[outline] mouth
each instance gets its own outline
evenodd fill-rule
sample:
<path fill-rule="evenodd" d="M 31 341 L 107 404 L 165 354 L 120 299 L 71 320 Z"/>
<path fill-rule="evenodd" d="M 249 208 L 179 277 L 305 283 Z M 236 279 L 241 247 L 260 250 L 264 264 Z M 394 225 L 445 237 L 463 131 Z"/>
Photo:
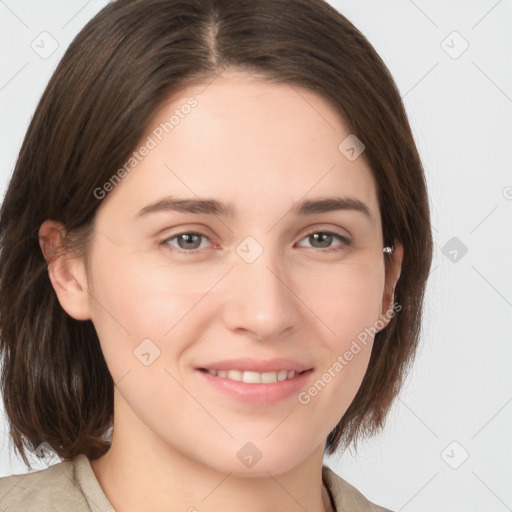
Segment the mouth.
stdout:
<path fill-rule="evenodd" d="M 225 397 L 231 402 L 242 404 L 253 407 L 273 406 L 290 399 L 296 399 L 301 390 L 307 387 L 313 368 L 306 369 L 301 371 L 278 369 L 261 372 L 252 370 L 232 369 L 219 370 L 208 368 L 196 368 L 195 372 L 200 378 L 200 382 L 215 393 Z"/>
<path fill-rule="evenodd" d="M 202 368 L 199 368 L 199 371 L 205 372 L 212 376 L 220 378 L 248 384 L 269 384 L 291 380 L 304 373 L 312 371 L 312 369 L 302 371 L 286 370 L 282 369 L 273 371 L 260 372 L 249 370 L 218 370 Z"/>

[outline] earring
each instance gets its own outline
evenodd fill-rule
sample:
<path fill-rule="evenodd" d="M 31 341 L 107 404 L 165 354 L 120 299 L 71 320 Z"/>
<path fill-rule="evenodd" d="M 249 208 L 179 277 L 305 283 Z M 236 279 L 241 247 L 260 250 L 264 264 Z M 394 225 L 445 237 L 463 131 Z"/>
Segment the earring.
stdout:
<path fill-rule="evenodd" d="M 391 246 L 387 246 L 383 248 L 383 252 L 386 253 L 392 253 L 394 250 L 395 249 L 393 245 Z"/>

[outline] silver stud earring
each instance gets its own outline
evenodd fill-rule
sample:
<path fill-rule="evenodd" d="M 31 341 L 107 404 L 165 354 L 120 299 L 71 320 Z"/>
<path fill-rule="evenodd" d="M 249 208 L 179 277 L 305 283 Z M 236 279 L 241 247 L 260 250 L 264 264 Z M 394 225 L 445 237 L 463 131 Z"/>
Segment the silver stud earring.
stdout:
<path fill-rule="evenodd" d="M 383 248 L 383 252 L 386 253 L 392 253 L 394 250 L 395 249 L 393 245 L 391 246 L 387 246 Z"/>

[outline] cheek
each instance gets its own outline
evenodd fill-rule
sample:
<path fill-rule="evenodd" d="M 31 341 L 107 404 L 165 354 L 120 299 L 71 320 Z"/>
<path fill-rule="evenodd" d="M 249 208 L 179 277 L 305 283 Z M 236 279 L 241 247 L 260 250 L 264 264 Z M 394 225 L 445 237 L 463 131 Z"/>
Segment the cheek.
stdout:
<path fill-rule="evenodd" d="M 310 274 L 309 286 L 302 286 L 308 298 L 308 305 L 322 323 L 323 341 L 325 353 L 317 380 L 305 392 L 302 403 L 306 404 L 316 396 L 322 393 L 322 397 L 315 406 L 321 407 L 320 403 L 327 404 L 337 404 L 326 414 L 332 414 L 333 421 L 339 420 L 339 411 L 344 411 L 352 401 L 360 385 L 366 371 L 370 357 L 375 333 L 382 327 L 379 321 L 382 304 L 382 295 L 384 288 L 384 266 L 376 262 L 372 264 L 352 265 L 337 272 L 332 272 L 328 279 Z M 324 283 L 322 287 L 310 285 L 315 276 L 317 284 Z"/>
<path fill-rule="evenodd" d="M 162 367 L 169 367 L 187 347 L 201 323 L 193 320 L 199 310 L 196 306 L 219 278 L 211 272 L 199 279 L 197 274 L 186 272 L 178 266 L 169 264 L 153 253 L 136 252 L 112 243 L 98 243 L 93 252 L 94 258 L 91 262 L 90 291 L 94 325 L 109 369 L 115 382 L 131 371 L 132 378 L 141 371 L 146 376 L 149 371 L 162 371 Z M 151 360 L 150 366 L 144 366 L 144 358 Z"/>
<path fill-rule="evenodd" d="M 112 244 L 106 244 L 95 249 L 95 260 L 92 265 L 92 290 L 95 325 L 125 334 L 130 333 L 134 340 L 143 337 L 161 338 L 182 318 L 190 311 L 211 285 L 204 282 L 194 281 L 195 276 L 182 271 L 180 267 L 167 264 L 163 258 L 155 257 L 154 253 L 135 252 Z M 211 276 L 211 280 L 213 285 L 215 276 Z"/>
<path fill-rule="evenodd" d="M 328 273 L 320 270 L 310 272 L 305 280 L 298 285 L 302 295 L 307 298 L 307 304 L 311 310 L 325 326 L 325 334 L 324 339 L 331 349 L 337 352 L 346 350 L 350 345 L 351 340 L 375 325 L 382 311 L 382 299 L 384 288 L 384 263 L 375 260 L 371 262 L 363 262 L 341 266 L 337 269 L 330 269 Z"/>

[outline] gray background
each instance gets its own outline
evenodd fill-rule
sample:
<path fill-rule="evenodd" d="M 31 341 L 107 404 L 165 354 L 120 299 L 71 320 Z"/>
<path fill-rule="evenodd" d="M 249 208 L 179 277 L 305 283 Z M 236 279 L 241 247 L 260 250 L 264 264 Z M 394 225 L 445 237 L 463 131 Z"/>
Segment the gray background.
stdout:
<path fill-rule="evenodd" d="M 392 410 L 383 433 L 362 445 L 358 452 L 326 459 L 326 463 L 373 501 L 396 511 L 477 511 L 498 512 L 512 509 L 511 460 L 512 388 L 510 322 L 512 310 L 512 280 L 510 275 L 512 212 L 512 0 L 451 1 L 401 0 L 393 1 L 345 0 L 330 2 L 363 32 L 386 62 L 401 91 L 427 175 L 434 229 L 435 255 L 427 292 L 423 337 L 418 356 L 398 401 Z M 86 22 L 107 3 L 103 0 L 47 0 L 0 0 L 0 116 L 0 188 L 3 195 L 31 116 L 47 82 L 71 40 Z M 6 425 L 0 416 L 0 476 L 26 472 L 25 466 L 8 451 Z"/>

